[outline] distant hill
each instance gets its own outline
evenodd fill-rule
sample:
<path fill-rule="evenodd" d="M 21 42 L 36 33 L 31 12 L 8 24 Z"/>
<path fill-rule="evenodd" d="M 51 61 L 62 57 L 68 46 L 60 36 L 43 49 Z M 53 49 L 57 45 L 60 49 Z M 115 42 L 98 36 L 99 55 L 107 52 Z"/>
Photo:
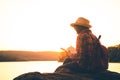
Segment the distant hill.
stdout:
<path fill-rule="evenodd" d="M 5 61 L 51 61 L 58 60 L 58 62 L 62 55 L 63 59 L 66 58 L 65 53 L 66 52 L 62 52 L 48 51 L 37 52 L 27 51 L 0 51 L 0 62 Z M 108 47 L 109 59 L 110 62 L 120 62 L 120 44 L 118 45 Z"/>
<path fill-rule="evenodd" d="M 52 60 L 50 61 L 54 60 L 58 60 L 58 58 L 59 52 L 49 51 L 38 52 L 26 51 L 0 51 L 0 61 L 45 61 Z"/>

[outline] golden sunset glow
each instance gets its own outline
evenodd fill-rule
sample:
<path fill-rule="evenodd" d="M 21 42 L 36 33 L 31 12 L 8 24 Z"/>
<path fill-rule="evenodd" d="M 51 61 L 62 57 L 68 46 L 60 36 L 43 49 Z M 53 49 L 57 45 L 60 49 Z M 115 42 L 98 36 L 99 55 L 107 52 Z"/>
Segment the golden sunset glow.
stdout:
<path fill-rule="evenodd" d="M 64 48 L 71 46 L 75 47 L 76 36 L 76 32 L 70 26 L 71 23 L 75 22 L 76 19 L 81 16 L 89 19 L 92 26 L 92 30 L 94 34 L 98 35 L 102 35 L 101 41 L 104 45 L 108 46 L 115 45 L 120 43 L 120 36 L 119 38 L 120 33 L 119 29 L 120 25 L 119 23 L 120 19 L 120 1 L 118 0 L 0 0 L 0 50 L 24 50 L 39 51 L 52 50 L 59 51 L 61 47 Z"/>

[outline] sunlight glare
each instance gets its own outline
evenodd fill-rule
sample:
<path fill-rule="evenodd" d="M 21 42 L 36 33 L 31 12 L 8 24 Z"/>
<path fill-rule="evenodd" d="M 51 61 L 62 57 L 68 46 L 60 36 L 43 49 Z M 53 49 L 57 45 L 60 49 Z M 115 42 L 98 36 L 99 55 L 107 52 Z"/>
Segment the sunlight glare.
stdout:
<path fill-rule="evenodd" d="M 90 1 L 82 0 L 58 0 L 60 1 L 52 0 L 24 0 L 10 0 L 12 1 L 6 0 L 2 0 L 0 4 L 0 23 L 1 21 L 0 27 L 1 25 L 0 30 L 1 43 L 0 49 L 9 50 L 30 50 L 35 51 L 48 50 L 52 50 L 59 51 L 61 47 L 64 48 L 71 46 L 75 47 L 76 39 L 76 33 L 70 26 L 71 23 L 75 22 L 75 20 L 79 17 L 84 17 L 89 19 L 90 23 L 93 27 L 91 28 L 93 32 L 96 36 L 102 35 L 101 42 L 107 46 L 113 45 L 119 43 L 120 37 L 118 37 L 120 33 L 119 30 L 119 24 L 120 18 L 119 13 L 120 15 L 119 5 L 120 1 L 118 0 L 110 0 L 112 1 L 106 0 L 107 1 L 101 0 L 98 1 L 94 0 Z"/>

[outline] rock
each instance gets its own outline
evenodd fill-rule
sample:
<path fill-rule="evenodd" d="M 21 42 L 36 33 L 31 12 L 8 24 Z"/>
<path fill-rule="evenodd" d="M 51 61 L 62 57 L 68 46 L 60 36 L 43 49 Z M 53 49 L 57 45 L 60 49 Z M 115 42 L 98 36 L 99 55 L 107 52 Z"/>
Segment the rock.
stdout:
<path fill-rule="evenodd" d="M 71 73 L 56 73 L 58 72 L 51 73 L 47 73 L 33 72 L 23 74 L 13 79 L 14 80 L 120 80 L 120 74 L 115 72 L 109 71 L 103 71 L 105 72 L 93 73 L 73 73 L 75 74 Z"/>
<path fill-rule="evenodd" d="M 80 69 L 79 65 L 76 63 L 72 63 L 70 59 L 68 59 L 62 64 L 64 65 L 59 66 L 55 71 L 54 73 L 48 73 L 32 72 L 23 74 L 13 79 L 14 80 L 120 80 L 120 75 L 119 73 L 106 70 L 97 72 L 94 72 L 86 71 L 82 69 Z"/>

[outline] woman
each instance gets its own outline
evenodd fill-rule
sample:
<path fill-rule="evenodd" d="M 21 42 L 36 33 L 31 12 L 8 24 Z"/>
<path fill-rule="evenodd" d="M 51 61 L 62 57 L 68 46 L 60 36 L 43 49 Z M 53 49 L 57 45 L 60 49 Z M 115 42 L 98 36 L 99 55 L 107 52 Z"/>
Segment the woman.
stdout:
<path fill-rule="evenodd" d="M 104 46 L 104 50 L 106 50 L 102 52 L 102 46 L 97 38 L 92 32 L 90 29 L 92 27 L 89 23 L 89 20 L 86 19 L 82 17 L 81 17 L 77 19 L 76 22 L 71 24 L 71 25 L 75 30 L 78 35 L 76 41 L 76 51 L 77 53 L 71 58 L 73 59 L 69 59 L 69 58 L 65 60 L 63 65 L 57 68 L 55 72 L 63 72 L 72 73 L 87 72 L 98 72 L 106 70 L 108 67 L 108 57 L 107 50 Z M 97 45 L 96 47 L 96 43 L 98 43 L 101 45 Z M 105 55 L 104 53 L 105 51 Z"/>
<path fill-rule="evenodd" d="M 73 62 L 75 62 L 79 64 L 80 69 L 88 71 L 93 71 L 91 72 L 98 71 L 102 71 L 107 69 L 108 67 L 109 66 L 105 66 L 104 67 L 104 63 L 101 63 L 102 60 L 100 59 L 102 59 L 100 55 L 97 55 L 97 51 L 95 50 L 96 48 L 94 44 L 96 44 L 98 40 L 96 36 L 94 35 L 90 29 L 92 27 L 89 23 L 89 20 L 86 19 L 82 17 L 81 17 L 77 19 L 76 22 L 71 24 L 72 27 L 74 28 L 78 35 L 77 37 L 76 44 L 76 49 L 77 53 L 73 58 Z M 106 57 L 104 58 L 108 59 L 108 54 L 105 54 Z M 108 65 L 108 61 L 106 64 L 105 62 L 105 65 Z"/>

